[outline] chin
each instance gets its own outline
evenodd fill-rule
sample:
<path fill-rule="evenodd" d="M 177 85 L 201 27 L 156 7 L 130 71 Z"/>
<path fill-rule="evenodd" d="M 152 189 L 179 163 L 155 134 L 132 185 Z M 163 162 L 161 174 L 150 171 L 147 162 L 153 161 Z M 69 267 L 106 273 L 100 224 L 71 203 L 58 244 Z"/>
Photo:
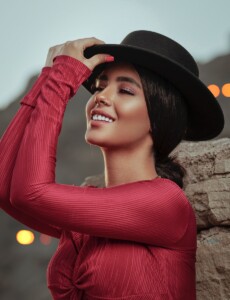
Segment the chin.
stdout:
<path fill-rule="evenodd" d="M 107 145 L 107 142 L 106 144 L 104 139 L 102 140 L 95 137 L 95 134 L 91 135 L 93 134 L 87 134 L 86 132 L 85 137 L 85 139 L 86 143 L 92 145 L 100 147 L 103 147 Z"/>
<path fill-rule="evenodd" d="M 95 135 L 90 137 L 89 135 L 85 135 L 85 139 L 86 143 L 92 145 L 102 148 L 106 149 L 111 148 L 116 148 L 116 145 L 112 144 L 108 140 L 100 138 L 100 139 L 95 137 Z"/>

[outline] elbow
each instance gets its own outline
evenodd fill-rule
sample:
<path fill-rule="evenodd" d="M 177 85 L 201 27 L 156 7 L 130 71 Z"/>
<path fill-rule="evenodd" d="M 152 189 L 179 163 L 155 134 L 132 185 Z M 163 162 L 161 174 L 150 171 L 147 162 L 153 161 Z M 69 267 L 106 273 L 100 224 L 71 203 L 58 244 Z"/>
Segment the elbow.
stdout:
<path fill-rule="evenodd" d="M 0 183 L 0 207 L 3 207 L 4 203 L 8 201 L 10 192 L 9 191 L 9 185 L 8 185 L 2 180 Z"/>
<path fill-rule="evenodd" d="M 10 201 L 11 205 L 15 207 L 15 208 L 22 209 L 26 206 L 25 205 L 28 201 L 28 194 L 26 186 L 19 180 L 17 180 L 13 179 L 11 184 L 10 195 Z"/>
<path fill-rule="evenodd" d="M 0 181 L 0 204 L 2 202 L 5 197 L 5 192 L 3 188 L 3 186 Z"/>
<path fill-rule="evenodd" d="M 20 210 L 25 212 L 29 212 L 32 208 L 33 207 L 37 205 L 37 202 L 44 193 L 45 187 L 46 186 L 42 184 L 40 185 L 33 183 L 28 183 L 28 181 L 24 179 L 22 180 L 15 180 L 14 177 L 11 184 L 10 195 L 10 199 L 11 205 Z"/>
<path fill-rule="evenodd" d="M 5 191 L 0 188 L 0 207 L 2 208 L 3 207 L 3 203 L 6 201 L 7 197 L 7 195 Z"/>
<path fill-rule="evenodd" d="M 18 193 L 13 189 L 10 194 L 10 202 L 12 206 L 18 209 L 23 209 L 21 208 L 25 205 L 24 204 L 23 198 L 20 193 Z"/>

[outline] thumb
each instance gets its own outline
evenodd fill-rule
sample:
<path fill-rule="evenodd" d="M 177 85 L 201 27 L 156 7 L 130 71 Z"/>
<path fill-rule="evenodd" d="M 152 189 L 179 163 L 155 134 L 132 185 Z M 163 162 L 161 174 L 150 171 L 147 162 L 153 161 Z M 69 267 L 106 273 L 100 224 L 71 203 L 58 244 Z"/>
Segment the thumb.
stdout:
<path fill-rule="evenodd" d="M 90 69 L 93 70 L 97 65 L 108 62 L 112 62 L 114 61 L 114 57 L 110 55 L 106 54 L 98 54 L 93 56 L 89 59 L 87 59 L 87 63 L 85 62 Z"/>

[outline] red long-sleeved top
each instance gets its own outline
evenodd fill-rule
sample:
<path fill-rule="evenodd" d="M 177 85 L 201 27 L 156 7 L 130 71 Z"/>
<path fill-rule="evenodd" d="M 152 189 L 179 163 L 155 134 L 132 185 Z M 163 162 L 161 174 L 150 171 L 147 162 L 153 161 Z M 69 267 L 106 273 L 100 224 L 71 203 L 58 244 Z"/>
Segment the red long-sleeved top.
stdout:
<path fill-rule="evenodd" d="M 39 78 L 36 92 L 29 92 L 37 99 L 32 101 L 34 108 L 29 107 L 30 99 L 23 100 L 24 106 L 13 121 L 11 127 L 16 127 L 21 138 L 13 141 L 13 130 L 8 129 L 1 142 L 0 149 L 4 155 L 12 157 L 11 167 L 7 168 L 10 158 L 4 165 L 0 164 L 0 173 L 8 172 L 9 179 L 7 193 L 0 193 L 4 209 L 19 220 L 23 216 L 21 221 L 40 231 L 60 238 L 59 246 L 49 265 L 48 272 L 48 284 L 54 299 L 85 299 L 89 300 L 104 299 L 128 299 L 132 300 L 165 299 L 195 299 L 195 264 L 196 242 L 196 224 L 193 210 L 182 190 L 170 180 L 159 178 L 152 180 L 144 180 L 108 188 L 68 186 L 55 183 L 55 170 L 56 148 L 65 109 L 69 98 L 74 95 L 81 83 L 91 74 L 85 65 L 70 57 L 58 56 L 46 79 Z M 22 114 L 22 109 L 32 111 L 29 123 L 28 122 L 30 112 Z M 8 152 L 6 145 L 10 140 L 13 145 Z M 12 176 L 10 204 L 9 202 L 9 185 Z"/>

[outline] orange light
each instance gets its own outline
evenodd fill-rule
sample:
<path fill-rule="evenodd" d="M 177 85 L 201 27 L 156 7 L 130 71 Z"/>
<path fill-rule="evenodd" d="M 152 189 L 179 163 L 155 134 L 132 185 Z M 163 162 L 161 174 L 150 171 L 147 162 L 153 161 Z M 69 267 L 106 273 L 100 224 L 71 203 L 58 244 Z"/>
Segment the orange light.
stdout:
<path fill-rule="evenodd" d="M 40 234 L 40 238 L 39 238 L 41 243 L 45 245 L 47 245 L 51 244 L 52 238 L 49 236 L 44 234 Z"/>
<path fill-rule="evenodd" d="M 18 231 L 16 235 L 16 239 L 19 244 L 26 245 L 32 244 L 34 241 L 34 236 L 33 232 L 32 232 L 28 230 L 22 230 Z"/>
<path fill-rule="evenodd" d="M 222 94 L 226 97 L 230 97 L 230 83 L 227 83 L 223 85 L 222 88 Z"/>
<path fill-rule="evenodd" d="M 213 84 L 212 84 L 208 86 L 208 88 L 215 97 L 218 97 L 220 93 L 220 89 L 217 85 Z"/>

